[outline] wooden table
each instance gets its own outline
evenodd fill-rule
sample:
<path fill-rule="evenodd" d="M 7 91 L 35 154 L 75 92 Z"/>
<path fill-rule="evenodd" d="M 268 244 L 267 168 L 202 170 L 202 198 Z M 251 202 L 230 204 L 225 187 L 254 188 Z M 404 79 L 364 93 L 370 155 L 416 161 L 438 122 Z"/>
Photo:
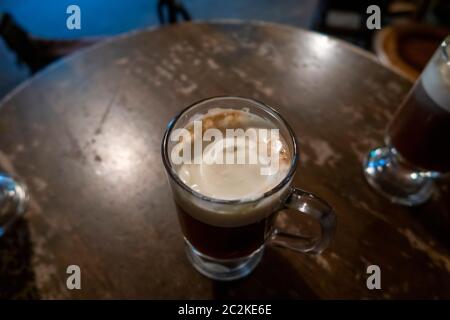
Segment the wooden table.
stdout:
<path fill-rule="evenodd" d="M 411 84 L 377 63 L 371 55 L 344 43 L 319 34 L 273 24 L 232 23 L 188 24 L 128 34 L 83 51 L 57 63 L 23 84 L 2 101 L 0 115 L 0 167 L 24 179 L 30 188 L 32 200 L 26 217 L 0 241 L 0 297 L 24 298 L 342 298 L 450 298 L 450 258 L 449 254 L 450 198 L 447 184 L 443 183 L 431 202 L 421 207 L 410 209 L 391 204 L 368 187 L 362 175 L 361 161 L 368 150 L 382 144 L 384 128 Z M 331 247 L 320 256 L 299 255 L 284 249 L 269 248 L 259 267 L 246 279 L 229 283 L 214 282 L 196 272 L 185 258 L 182 237 L 160 157 L 160 143 L 166 124 L 180 110 L 197 100 L 216 95 L 238 95 L 259 99 L 277 108 L 289 121 L 299 137 L 302 159 L 295 180 L 296 185 L 321 195 L 334 206 L 338 217 L 337 233 Z M 66 268 L 73 264 L 81 266 L 82 290 L 66 289 Z M 374 263 L 381 268 L 382 290 L 368 290 L 366 268 Z"/>

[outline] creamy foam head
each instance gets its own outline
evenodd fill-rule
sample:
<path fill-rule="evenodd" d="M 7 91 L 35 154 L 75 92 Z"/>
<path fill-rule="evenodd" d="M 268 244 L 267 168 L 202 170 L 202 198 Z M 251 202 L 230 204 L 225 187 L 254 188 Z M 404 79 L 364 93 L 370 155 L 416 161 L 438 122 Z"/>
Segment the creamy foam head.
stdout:
<path fill-rule="evenodd" d="M 214 128 L 223 133 L 228 129 L 242 129 L 242 131 L 256 133 L 253 140 L 243 134 L 229 137 L 226 134 L 209 142 L 203 143 L 202 159 L 199 164 L 182 164 L 178 169 L 178 175 L 184 183 L 194 190 L 209 197 L 224 200 L 249 199 L 258 198 L 281 182 L 289 170 L 290 158 L 286 143 L 281 136 L 273 137 L 269 134 L 269 129 L 275 129 L 271 123 L 261 117 L 244 110 L 224 109 L 209 109 L 207 114 L 194 116 L 193 120 L 202 121 L 204 130 Z M 185 127 L 192 132 L 192 121 Z M 250 161 L 250 154 L 257 155 L 253 162 Z M 233 159 L 233 163 L 225 163 L 226 159 Z M 237 160 L 239 155 L 243 156 L 241 163 Z M 266 152 L 259 152 L 266 149 Z"/>
<path fill-rule="evenodd" d="M 226 134 L 227 129 L 241 129 L 246 132 L 249 128 L 256 131 L 263 130 L 277 129 L 272 122 L 245 109 L 240 110 L 228 108 L 213 108 L 206 113 L 193 116 L 185 127 L 190 132 L 192 139 L 184 142 L 189 143 L 192 151 L 195 138 L 194 121 L 201 121 L 203 134 L 207 129 L 216 129 L 223 133 L 223 137 L 202 142 L 202 161 L 198 162 L 186 163 L 176 166 L 176 170 L 180 179 L 193 190 L 207 197 L 220 200 L 240 200 L 244 202 L 261 198 L 265 193 L 278 185 L 287 175 L 290 169 L 292 156 L 282 135 L 274 136 L 267 134 L 257 135 L 257 140 L 250 140 L 246 135 L 239 135 L 232 138 L 234 143 L 230 148 L 230 138 Z M 183 192 L 175 193 L 176 200 L 183 208 L 197 219 L 209 224 L 226 227 L 245 225 L 259 221 L 275 211 L 279 208 L 281 195 L 289 189 L 289 183 L 278 192 L 276 196 L 259 201 L 233 205 L 224 205 L 205 202 Z M 239 154 L 244 155 L 245 163 L 220 164 L 220 159 L 237 159 Z M 250 163 L 249 158 L 254 150 L 267 150 L 267 153 L 257 152 L 258 158 L 256 163 Z M 273 164 L 275 158 L 278 163 L 275 167 Z M 205 159 L 211 162 L 206 163 Z"/>

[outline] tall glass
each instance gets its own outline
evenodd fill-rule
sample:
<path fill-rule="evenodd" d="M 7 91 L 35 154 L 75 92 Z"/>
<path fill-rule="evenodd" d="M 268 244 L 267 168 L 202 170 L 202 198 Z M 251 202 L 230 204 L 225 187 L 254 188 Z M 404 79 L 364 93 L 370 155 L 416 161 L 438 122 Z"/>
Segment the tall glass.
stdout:
<path fill-rule="evenodd" d="M 273 109 L 257 101 L 238 97 L 215 97 L 198 102 L 184 110 L 169 123 L 162 145 L 162 156 L 177 210 L 185 242 L 187 256 L 194 267 L 205 276 L 219 280 L 231 280 L 244 277 L 256 267 L 262 257 L 265 246 L 270 243 L 304 253 L 320 253 L 330 244 L 335 228 L 336 220 L 334 211 L 327 203 L 316 196 L 292 186 L 293 179 L 299 156 L 295 135 L 284 119 Z M 286 142 L 292 157 L 287 175 L 278 185 L 256 198 L 249 199 L 223 200 L 209 197 L 192 189 L 180 179 L 177 169 L 170 156 L 175 144 L 170 138 L 172 131 L 178 128 L 184 128 L 194 115 L 204 114 L 209 110 L 217 107 L 224 108 L 244 109 L 269 121 L 279 132 Z M 311 238 L 276 228 L 274 223 L 278 212 L 286 207 L 296 210 L 299 214 L 311 216 L 320 224 L 321 235 Z M 230 215 L 240 215 L 238 221 L 229 219 Z"/>
<path fill-rule="evenodd" d="M 422 204 L 430 198 L 434 188 L 433 179 L 446 173 L 450 172 L 450 62 L 449 58 L 450 50 L 450 36 L 444 40 L 427 65 L 422 74 L 406 97 L 387 128 L 385 139 L 386 146 L 370 151 L 364 163 L 364 170 L 365 176 L 370 185 L 393 202 L 404 205 L 411 206 Z"/>

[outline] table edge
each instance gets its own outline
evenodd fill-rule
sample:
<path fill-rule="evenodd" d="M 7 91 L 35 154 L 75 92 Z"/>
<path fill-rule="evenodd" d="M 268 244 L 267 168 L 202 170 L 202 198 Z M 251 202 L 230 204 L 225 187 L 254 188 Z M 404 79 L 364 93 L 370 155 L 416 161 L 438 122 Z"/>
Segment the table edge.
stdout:
<path fill-rule="evenodd" d="M 0 100 L 0 112 L 4 105 L 16 95 L 26 88 L 30 83 L 40 78 L 60 65 L 78 57 L 77 56 L 96 49 L 115 41 L 119 41 L 123 38 L 139 33 L 154 32 L 186 25 L 219 25 L 236 24 L 262 26 L 271 26 L 281 29 L 285 29 L 297 32 L 299 31 L 303 32 L 327 37 L 327 38 L 340 44 L 344 47 L 370 60 L 405 81 L 412 83 L 409 79 L 396 71 L 384 65 L 377 59 L 375 55 L 365 50 L 345 41 L 332 36 L 321 33 L 313 30 L 309 30 L 286 24 L 268 21 L 256 20 L 251 20 L 229 19 L 226 18 L 222 19 L 199 20 L 163 26 L 152 26 L 145 28 L 136 29 L 113 36 L 104 38 L 105 40 L 91 46 L 79 50 L 50 64 L 46 67 L 17 85 L 3 97 Z"/>

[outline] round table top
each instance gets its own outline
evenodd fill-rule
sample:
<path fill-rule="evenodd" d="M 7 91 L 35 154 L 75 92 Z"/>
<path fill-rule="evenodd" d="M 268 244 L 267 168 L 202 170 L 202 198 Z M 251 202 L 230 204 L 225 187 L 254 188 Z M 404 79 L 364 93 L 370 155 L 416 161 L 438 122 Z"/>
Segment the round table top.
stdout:
<path fill-rule="evenodd" d="M 0 297 L 67 298 L 414 298 L 450 297 L 449 215 L 450 207 L 447 184 L 442 184 L 430 203 L 411 209 L 392 204 L 373 191 L 364 180 L 361 163 L 367 151 L 382 144 L 384 128 L 409 88 L 410 83 L 379 64 L 368 54 L 343 42 L 315 33 L 275 24 L 227 22 L 186 24 L 132 33 L 109 40 L 58 62 L 23 84 L 2 101 L 0 113 L 0 168 L 19 177 L 28 184 L 31 195 L 30 209 L 24 218 L 0 240 Z M 285 249 L 268 247 L 261 263 L 248 278 L 228 283 L 214 282 L 197 273 L 185 257 L 183 240 L 160 155 L 160 144 L 167 123 L 179 111 L 197 100 L 215 95 L 235 95 L 255 98 L 275 107 L 290 122 L 300 141 L 301 161 L 295 177 L 295 185 L 324 197 L 335 209 L 338 217 L 337 231 L 331 246 L 320 256 L 297 254 Z M 382 290 L 368 290 L 366 282 L 368 265 L 379 265 Z M 81 269 L 81 290 L 67 290 L 68 265 L 78 265 Z M 286 223 L 287 215 L 279 217 Z"/>

